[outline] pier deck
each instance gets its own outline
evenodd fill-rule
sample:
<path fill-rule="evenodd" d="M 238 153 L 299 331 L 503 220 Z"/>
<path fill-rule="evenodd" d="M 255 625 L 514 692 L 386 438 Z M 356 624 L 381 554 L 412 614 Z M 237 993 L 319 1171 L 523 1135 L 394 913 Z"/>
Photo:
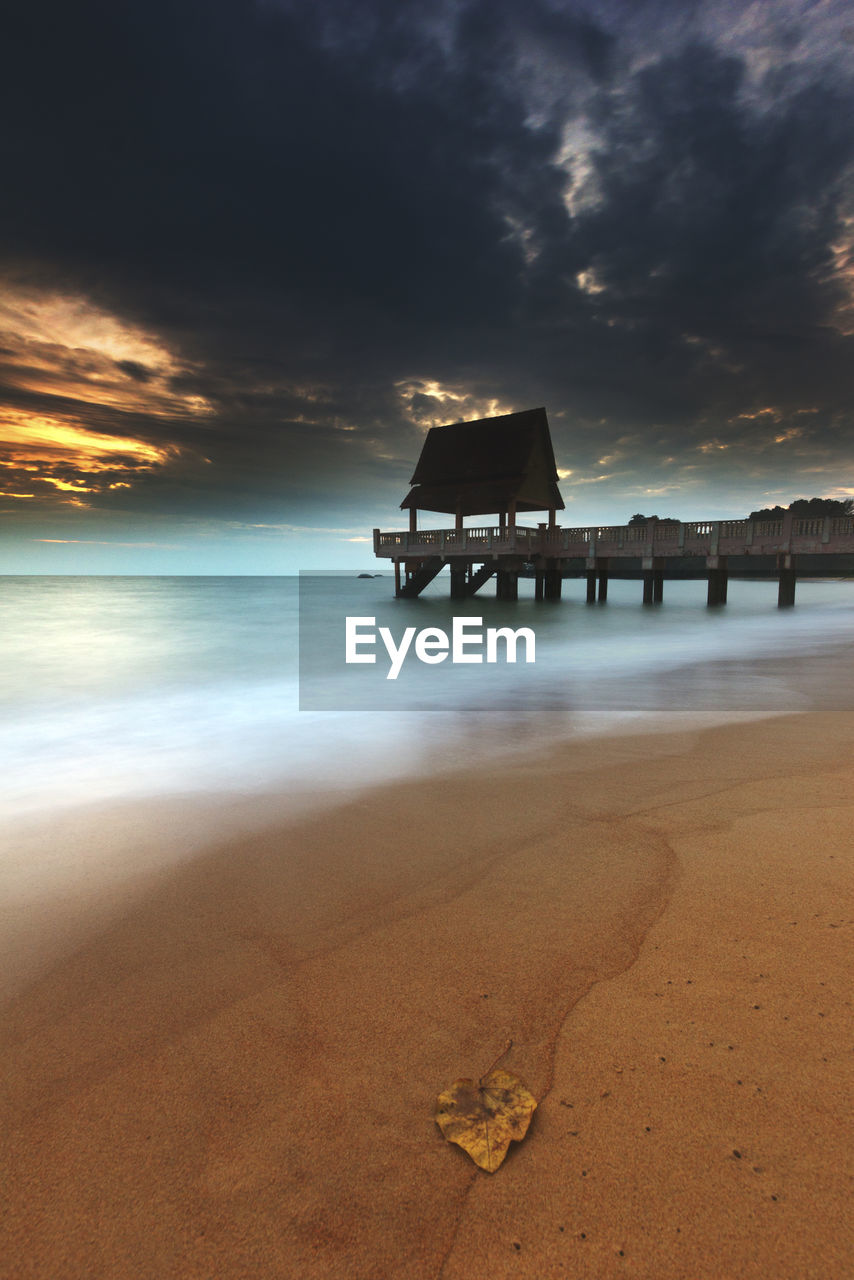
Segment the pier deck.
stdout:
<path fill-rule="evenodd" d="M 620 526 L 589 526 L 572 528 L 543 524 L 531 528 L 512 524 L 431 530 L 373 531 L 374 555 L 392 560 L 396 570 L 396 594 L 414 597 L 447 563 L 451 569 L 451 597 L 470 596 L 494 574 L 498 577 L 498 594 L 503 598 L 516 598 L 516 579 L 523 566 L 533 565 L 537 582 L 537 598 L 559 598 L 561 577 L 569 560 L 585 559 L 588 581 L 588 600 L 599 599 L 606 599 L 609 561 L 639 557 L 644 577 L 644 602 L 660 602 L 667 559 L 704 556 L 709 580 L 709 604 L 726 602 L 727 558 L 731 556 L 775 556 L 780 585 L 780 604 L 793 604 L 797 556 L 808 554 L 854 554 L 854 516 L 801 519 L 788 515 L 776 520 L 732 520 L 697 522 L 658 521 Z"/>

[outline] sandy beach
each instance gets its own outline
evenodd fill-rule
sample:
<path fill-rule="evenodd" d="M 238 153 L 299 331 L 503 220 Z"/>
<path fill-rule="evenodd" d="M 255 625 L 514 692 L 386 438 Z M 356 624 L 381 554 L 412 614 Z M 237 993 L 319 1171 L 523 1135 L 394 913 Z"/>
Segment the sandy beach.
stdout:
<path fill-rule="evenodd" d="M 851 945 L 854 911 L 854 715 L 825 711 L 694 732 L 577 741 L 490 770 L 380 788 L 287 823 L 273 819 L 240 836 L 236 820 L 195 848 L 193 805 L 163 804 L 163 848 L 194 847 L 180 859 L 149 846 L 101 893 L 52 893 L 48 874 L 26 921 L 6 903 L 26 965 L 16 971 L 2 1017 L 2 1274 L 13 1280 L 314 1277 L 357 1280 L 503 1277 L 822 1278 L 854 1275 L 850 1124 L 852 1072 Z M 512 1038 L 505 1065 L 525 1079 L 540 1103 L 528 1136 L 490 1176 L 442 1138 L 431 1116 L 435 1096 L 458 1076 L 478 1076 Z M 111 814 L 102 829 L 121 830 L 131 859 L 133 821 Z M 63 830 L 54 829 L 52 859 L 61 869 Z M 96 818 L 78 815 L 76 839 Z"/>

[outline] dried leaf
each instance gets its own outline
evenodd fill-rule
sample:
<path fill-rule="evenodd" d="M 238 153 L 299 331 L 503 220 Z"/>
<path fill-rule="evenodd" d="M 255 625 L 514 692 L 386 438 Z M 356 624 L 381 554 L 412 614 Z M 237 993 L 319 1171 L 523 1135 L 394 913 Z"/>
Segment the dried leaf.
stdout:
<path fill-rule="evenodd" d="M 511 1141 L 519 1141 L 525 1136 L 537 1102 L 520 1078 L 501 1068 L 493 1068 L 477 1082 L 467 1078 L 459 1079 L 437 1098 L 435 1118 L 446 1140 L 460 1145 L 480 1168 L 493 1173 L 504 1160 Z"/>

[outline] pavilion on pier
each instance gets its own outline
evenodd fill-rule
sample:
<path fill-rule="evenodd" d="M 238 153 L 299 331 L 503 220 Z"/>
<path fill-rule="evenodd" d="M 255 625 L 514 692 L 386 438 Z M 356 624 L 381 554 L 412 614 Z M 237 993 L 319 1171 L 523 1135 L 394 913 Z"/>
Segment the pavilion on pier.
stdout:
<path fill-rule="evenodd" d="M 398 558 L 397 595 L 417 595 L 450 558 L 452 579 L 451 592 L 454 597 L 470 595 L 494 573 L 498 576 L 498 595 L 503 598 L 515 598 L 518 573 L 526 560 L 528 529 L 517 530 L 516 521 L 520 513 L 541 512 L 547 515 L 546 528 L 555 529 L 557 511 L 564 509 L 545 407 L 541 407 L 494 417 L 430 428 L 401 508 L 409 511 L 409 535 L 418 534 L 418 510 L 453 515 L 455 528 L 446 532 L 438 554 Z M 486 526 L 481 534 L 469 529 L 463 546 L 464 517 L 494 516 L 498 524 Z M 413 547 L 425 540 L 426 530 L 420 539 L 412 538 Z M 402 564 L 406 580 L 399 581 Z"/>

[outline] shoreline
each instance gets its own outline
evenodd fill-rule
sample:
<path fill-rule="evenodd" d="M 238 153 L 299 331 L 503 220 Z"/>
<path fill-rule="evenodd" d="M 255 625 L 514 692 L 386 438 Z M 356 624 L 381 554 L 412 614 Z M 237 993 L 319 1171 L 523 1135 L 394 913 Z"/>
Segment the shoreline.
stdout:
<path fill-rule="evenodd" d="M 672 734 L 578 739 L 467 773 L 374 788 L 312 817 L 237 839 L 155 872 L 81 945 L 9 1002 L 6 1020 L 8 1243 L 19 1275 L 255 1275 L 376 1276 L 559 1275 L 718 1276 L 721 1257 L 739 1277 L 843 1274 L 851 1238 L 843 1218 L 844 1096 L 842 947 L 849 919 L 840 904 L 852 885 L 851 839 L 854 716 L 817 712 Z M 456 1075 L 477 1074 L 512 1036 L 507 1066 L 525 1077 L 541 1103 L 529 1136 L 491 1178 L 441 1140 L 430 1116 L 434 1098 Z M 780 936 L 794 900 L 802 919 L 825 920 L 796 951 Z M 791 1118 L 800 1125 L 801 1141 L 785 1136 Z"/>

